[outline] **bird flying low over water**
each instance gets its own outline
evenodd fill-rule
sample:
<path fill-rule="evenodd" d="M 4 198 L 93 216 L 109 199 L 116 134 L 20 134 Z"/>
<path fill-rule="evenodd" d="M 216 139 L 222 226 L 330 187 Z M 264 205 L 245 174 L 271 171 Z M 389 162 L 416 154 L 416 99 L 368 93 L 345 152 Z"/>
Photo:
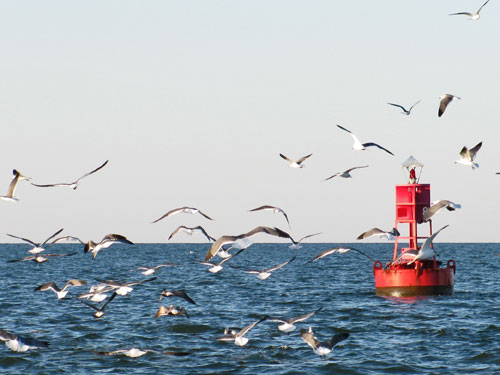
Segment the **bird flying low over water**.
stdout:
<path fill-rule="evenodd" d="M 335 335 L 327 342 L 321 342 L 315 337 L 314 333 L 309 326 L 309 330 L 301 329 L 301 335 L 302 339 L 313 349 L 316 354 L 321 355 L 325 355 L 330 353 L 336 344 L 348 338 L 350 333 L 343 333 Z"/>
<path fill-rule="evenodd" d="M 367 255 L 363 252 L 355 248 L 335 247 L 337 248 L 328 249 L 322 252 L 315 257 L 311 260 L 307 262 L 306 263 L 306 264 L 314 262 L 322 258 L 335 253 L 342 254 L 351 251 L 351 250 L 359 253 L 364 256 L 373 261 L 375 261 L 375 260 Z"/>
<path fill-rule="evenodd" d="M 77 189 L 81 180 L 86 177 L 98 171 L 104 167 L 108 162 L 110 160 L 106 160 L 102 165 L 78 178 L 76 181 L 68 183 L 64 183 L 46 184 L 36 184 L 32 182 L 30 183 L 34 186 L 39 187 L 50 187 L 63 186 L 67 186 L 75 190 Z"/>
<path fill-rule="evenodd" d="M 384 237 L 388 239 L 389 240 L 395 240 L 396 237 L 400 236 L 400 235 L 399 231 L 395 228 L 394 228 L 390 231 L 385 231 L 381 230 L 378 228 L 373 228 L 361 234 L 357 237 L 357 240 L 365 239 L 374 236 Z"/>
<path fill-rule="evenodd" d="M 280 208 L 275 206 L 268 205 L 264 205 L 250 210 L 248 211 L 252 212 L 264 210 L 272 211 L 277 214 L 282 214 L 286 220 L 288 224 L 289 228 L 290 226 L 290 225 L 288 217 L 286 213 Z"/>
<path fill-rule="evenodd" d="M 120 355 L 124 355 L 134 359 L 142 356 L 149 353 L 162 354 L 167 354 L 177 356 L 186 356 L 190 354 L 189 352 L 185 352 L 165 351 L 159 352 L 154 350 L 146 349 L 130 348 L 132 349 L 123 349 L 112 351 L 94 351 L 95 354 L 105 356 Z"/>
<path fill-rule="evenodd" d="M 101 307 L 99 307 L 81 299 L 78 300 L 80 301 L 96 311 L 93 315 L 94 317 L 98 319 L 102 318 L 105 314 L 105 309 L 110 302 L 116 297 L 117 293 L 115 291 L 103 304 Z"/>
<path fill-rule="evenodd" d="M 365 166 L 354 167 L 341 172 L 339 172 L 323 180 L 324 181 L 326 181 L 338 176 L 338 177 L 347 178 L 352 178 L 352 175 L 351 177 L 350 172 L 356 169 L 365 168 L 369 166 L 367 165 Z"/>
<path fill-rule="evenodd" d="M 159 301 L 161 301 L 163 297 L 177 297 L 182 298 L 188 302 L 192 304 L 196 304 L 196 302 L 187 295 L 184 290 L 162 290 L 160 296 Z"/>
<path fill-rule="evenodd" d="M 57 299 L 62 299 L 67 295 L 68 291 L 67 289 L 71 286 L 76 286 L 87 285 L 86 281 L 77 279 L 69 279 L 65 284 L 62 289 L 58 287 L 54 281 L 51 281 L 39 286 L 39 287 L 35 288 L 35 291 L 44 291 L 51 290 L 57 295 Z"/>
<path fill-rule="evenodd" d="M 337 127 L 346 132 L 350 134 L 353 139 L 354 143 L 353 144 L 352 149 L 359 151 L 364 150 L 368 147 L 376 147 L 394 156 L 394 154 L 387 149 L 377 144 L 372 142 L 364 143 L 362 144 L 357 137 L 357 136 L 347 129 L 341 126 L 342 125 L 337 125 Z"/>
<path fill-rule="evenodd" d="M 44 245 L 50 240 L 64 230 L 62 228 L 45 240 L 44 242 L 40 243 L 36 243 L 28 239 L 16 236 L 11 234 L 6 234 L 9 236 L 26 242 L 32 245 L 34 247 L 27 251 L 32 254 L 37 254 L 42 252 L 45 250 Z"/>
<path fill-rule="evenodd" d="M 433 202 L 431 206 L 429 208 L 425 207 L 423 209 L 423 215 L 421 223 L 422 222 L 426 222 L 430 220 L 432 216 L 436 214 L 444 208 L 445 208 L 450 211 L 453 211 L 461 208 L 461 205 L 450 201 L 448 200 L 438 200 L 440 201 Z"/>
<path fill-rule="evenodd" d="M 465 145 L 460 152 L 460 158 L 455 161 L 455 163 L 457 163 L 462 164 L 467 166 L 471 166 L 472 169 L 478 168 L 480 164 L 474 163 L 475 156 L 476 158 L 476 154 L 482 146 L 482 142 L 479 142 L 477 145 L 470 149 L 468 149 Z"/>
<path fill-rule="evenodd" d="M 221 260 L 220 262 L 216 263 L 212 263 L 207 261 L 203 262 L 197 262 L 199 263 L 211 267 L 207 270 L 212 273 L 217 273 L 223 269 L 222 265 L 245 250 L 247 248 L 243 248 L 239 250 L 239 251 L 232 255 L 229 255 Z"/>
<path fill-rule="evenodd" d="M 43 263 L 47 261 L 49 257 L 62 257 L 75 255 L 77 253 L 57 254 L 48 254 L 44 253 L 42 254 L 38 254 L 19 259 L 9 260 L 6 262 L 9 263 L 24 261 L 27 261 L 32 260 L 37 263 Z"/>
<path fill-rule="evenodd" d="M 295 323 L 301 322 L 307 319 L 312 316 L 316 313 L 323 309 L 322 308 L 321 306 L 320 308 L 312 312 L 293 318 L 287 319 L 281 318 L 277 318 L 269 317 L 268 320 L 281 323 L 278 327 L 279 330 L 286 333 L 290 333 L 296 329 Z"/>
<path fill-rule="evenodd" d="M 186 315 L 189 319 L 189 315 L 186 310 L 182 307 L 176 307 L 173 305 L 166 307 L 162 305 L 154 316 L 154 318 L 158 318 L 162 316 L 169 316 L 167 315 L 175 316 Z"/>
<path fill-rule="evenodd" d="M 480 17 L 480 13 L 482 9 L 489 1 L 490 0 L 487 0 L 475 13 L 465 12 L 461 12 L 449 14 L 450 15 L 465 15 L 469 17 L 469 20 L 478 20 Z"/>
<path fill-rule="evenodd" d="M 257 276 L 260 280 L 264 280 L 271 276 L 271 272 L 272 272 L 281 268 L 293 261 L 296 257 L 294 256 L 289 260 L 276 266 L 275 266 L 260 270 L 244 270 L 244 272 L 252 274 L 256 274 Z"/>
<path fill-rule="evenodd" d="M 16 187 L 17 187 L 18 182 L 24 180 L 28 180 L 28 182 L 31 178 L 23 175 L 18 171 L 14 168 L 13 173 L 14 176 L 9 186 L 6 196 L 0 196 L 0 200 L 10 201 L 12 202 L 16 202 L 20 199 L 14 196 Z"/>
<path fill-rule="evenodd" d="M 392 106 L 394 106 L 400 108 L 402 110 L 402 114 L 409 115 L 410 115 L 411 111 L 415 105 L 417 105 L 422 100 L 419 100 L 414 104 L 407 110 L 402 106 L 398 104 L 392 103 L 386 103 Z"/>
<path fill-rule="evenodd" d="M 445 94 L 439 97 L 440 101 L 440 103 L 438 111 L 438 117 L 441 117 L 444 113 L 447 107 L 452 100 L 456 98 L 456 99 L 460 99 L 462 98 L 449 94 Z"/>
<path fill-rule="evenodd" d="M 0 340 L 5 342 L 5 346 L 15 352 L 25 352 L 29 350 L 36 349 L 46 348 L 50 345 L 48 342 L 26 337 L 25 337 L 10 333 L 0 328 Z"/>
<path fill-rule="evenodd" d="M 241 330 L 237 332 L 233 330 L 230 330 L 226 328 L 224 332 L 224 336 L 223 336 L 217 339 L 220 341 L 234 341 L 235 344 L 239 346 L 243 346 L 247 344 L 249 340 L 249 339 L 243 336 L 247 333 L 258 324 L 263 321 L 267 319 L 266 318 L 265 316 L 257 321 L 245 327 Z"/>
<path fill-rule="evenodd" d="M 84 249 L 84 253 L 91 252 L 92 254 L 92 259 L 96 259 L 95 258 L 100 250 L 104 249 L 109 247 L 115 243 L 122 243 L 131 245 L 135 244 L 129 240 L 124 236 L 117 234 L 109 234 L 104 236 L 102 240 L 98 243 L 96 243 L 91 240 L 86 243 Z M 84 243 L 81 240 L 79 241 Z"/>
<path fill-rule="evenodd" d="M 132 286 L 137 285 L 156 280 L 157 278 L 158 277 L 154 277 L 149 279 L 138 281 L 126 283 L 120 283 L 115 281 L 107 280 L 98 280 L 100 283 L 105 285 L 111 289 L 109 290 L 114 290 L 115 293 L 119 295 L 124 296 L 131 292 L 133 290 Z"/>
<path fill-rule="evenodd" d="M 305 161 L 305 160 L 311 156 L 313 155 L 311 154 L 310 154 L 300 158 L 297 160 L 296 161 L 289 158 L 283 154 L 280 153 L 279 156 L 289 162 L 289 167 L 296 168 L 302 168 L 305 166 L 301 164 Z"/>
<path fill-rule="evenodd" d="M 137 269 L 142 271 L 140 272 L 144 275 L 150 275 L 154 273 L 159 269 L 168 266 L 174 266 L 177 264 L 173 263 L 165 263 L 152 267 L 144 267 L 142 266 L 137 268 Z"/>
<path fill-rule="evenodd" d="M 186 233 L 191 236 L 195 231 L 199 231 L 200 232 L 210 241 L 214 242 L 216 238 L 214 238 L 209 235 L 208 234 L 203 227 L 199 226 L 198 226 L 191 228 L 184 226 L 179 226 L 178 228 L 173 231 L 170 235 L 168 239 L 169 240 L 174 237 L 174 236 L 180 232 L 182 232 Z"/>
<path fill-rule="evenodd" d="M 171 210 L 166 213 L 159 218 L 153 221 L 152 223 L 155 223 L 169 216 L 171 216 L 180 213 L 184 213 L 193 214 L 198 213 L 204 217 L 210 220 L 215 220 L 210 217 L 199 210 L 199 209 L 191 207 L 185 207 L 182 207 Z"/>
<path fill-rule="evenodd" d="M 302 248 L 301 242 L 305 239 L 318 235 L 323 234 L 320 232 L 318 233 L 310 234 L 303 237 L 296 241 L 289 235 L 288 234 L 288 238 L 292 241 L 292 244 L 289 245 L 289 248 L 294 249 L 298 249 Z M 287 234 L 286 232 L 283 233 Z"/>

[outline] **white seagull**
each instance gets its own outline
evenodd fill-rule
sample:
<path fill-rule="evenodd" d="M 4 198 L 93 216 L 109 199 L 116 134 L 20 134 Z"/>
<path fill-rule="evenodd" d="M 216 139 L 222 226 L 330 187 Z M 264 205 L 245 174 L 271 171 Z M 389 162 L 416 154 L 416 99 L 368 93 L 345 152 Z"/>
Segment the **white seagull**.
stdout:
<path fill-rule="evenodd" d="M 423 213 L 422 222 L 426 222 L 430 220 L 432 216 L 436 214 L 440 211 L 445 208 L 450 211 L 453 211 L 461 208 L 461 205 L 450 201 L 448 200 L 441 200 L 433 202 L 429 208 L 425 207 L 423 209 Z"/>
<path fill-rule="evenodd" d="M 413 259 L 407 263 L 409 265 L 413 263 L 418 260 L 429 260 L 433 258 L 433 257 L 437 255 L 431 246 L 434 239 L 442 230 L 448 227 L 448 224 L 437 231 L 427 238 L 421 247 L 416 254 L 410 253 L 411 249 L 399 257 L 394 263 L 395 263 L 404 256 L 414 255 Z"/>
<path fill-rule="evenodd" d="M 152 223 L 155 223 L 169 216 L 171 216 L 180 213 L 184 213 L 193 214 L 198 213 L 204 217 L 210 220 L 215 220 L 210 217 L 202 212 L 198 209 L 197 208 L 189 207 L 184 206 L 184 207 L 177 208 L 169 211 L 163 215 L 159 218 L 153 221 Z"/>
<path fill-rule="evenodd" d="M 364 150 L 368 147 L 376 147 L 394 156 L 394 154 L 387 149 L 377 144 L 372 142 L 364 143 L 362 144 L 357 137 L 357 136 L 347 129 L 341 126 L 342 125 L 337 125 L 337 127 L 345 131 L 350 134 L 354 141 L 354 143 L 352 147 L 352 149 L 359 151 Z"/>
<path fill-rule="evenodd" d="M 14 177 L 9 185 L 8 191 L 6 195 L 4 196 L 0 196 L 0 200 L 10 201 L 12 202 L 16 202 L 20 199 L 14 196 L 15 192 L 15 190 L 19 181 L 26 180 L 30 180 L 31 178 L 23 175 L 15 169 L 14 168 L 13 173 Z"/>
<path fill-rule="evenodd" d="M 290 236 L 287 237 L 292 241 L 292 244 L 289 245 L 289 248 L 294 249 L 298 249 L 302 248 L 301 242 L 305 239 L 318 235 L 323 234 L 320 232 L 318 233 L 310 234 L 303 237 L 296 241 Z"/>
<path fill-rule="evenodd" d="M 326 181 L 338 176 L 338 177 L 347 178 L 352 178 L 351 174 L 349 173 L 353 170 L 357 169 L 364 168 L 368 167 L 368 165 L 364 166 L 360 166 L 351 168 L 342 172 L 335 173 L 335 174 L 323 180 L 324 181 Z"/>
<path fill-rule="evenodd" d="M 311 328 L 309 326 L 309 330 L 301 329 L 301 335 L 302 339 L 313 349 L 316 354 L 321 355 L 326 355 L 330 353 L 336 344 L 348 338 L 350 333 L 343 333 L 335 335 L 328 341 L 323 343 L 317 340 Z"/>
<path fill-rule="evenodd" d="M 11 234 L 6 234 L 9 236 L 26 242 L 32 245 L 34 247 L 27 251 L 32 254 L 38 254 L 44 251 L 45 250 L 44 245 L 50 240 L 64 230 L 62 228 L 49 237 L 43 242 L 41 243 L 36 243 L 28 239 L 16 236 Z M 52 243 L 47 245 L 47 247 L 52 244 L 56 242 L 55 241 Z"/>
<path fill-rule="evenodd" d="M 482 9 L 489 1 L 490 0 L 487 0 L 475 13 L 465 12 L 461 12 L 450 14 L 448 15 L 465 15 L 469 17 L 469 20 L 478 20 L 480 17 L 480 13 Z"/>
<path fill-rule="evenodd" d="M 188 302 L 192 304 L 196 304 L 196 303 L 192 298 L 187 295 L 184 290 L 162 290 L 160 296 L 159 301 L 161 301 L 163 297 L 177 297 L 182 298 Z"/>
<path fill-rule="evenodd" d="M 374 236 L 384 237 L 389 240 L 395 240 L 396 237 L 400 236 L 400 235 L 399 231 L 395 228 L 394 228 L 390 231 L 384 231 L 378 228 L 373 228 L 361 234 L 357 237 L 357 240 L 365 239 Z"/>
<path fill-rule="evenodd" d="M 449 103 L 454 99 L 460 99 L 462 98 L 449 94 L 444 94 L 439 97 L 440 101 L 440 103 L 438 111 L 438 117 L 441 117 L 444 113 Z"/>
<path fill-rule="evenodd" d="M 207 270 L 212 273 L 216 273 L 220 272 L 223 268 L 222 265 L 229 260 L 234 257 L 241 253 L 243 251 L 247 248 L 243 248 L 239 250 L 239 251 L 232 255 L 230 255 L 222 259 L 220 262 L 216 263 L 212 263 L 208 261 L 202 262 L 197 262 L 199 263 L 211 267 Z"/>
<path fill-rule="evenodd" d="M 67 186 L 75 190 L 76 190 L 79 185 L 80 181 L 84 178 L 98 171 L 104 167 L 108 162 L 108 160 L 107 159 L 104 163 L 97 168 L 85 174 L 79 178 L 75 181 L 70 183 L 65 183 L 45 184 L 36 184 L 32 182 L 30 183 L 34 186 L 39 187 L 50 187 L 63 186 Z"/>
<path fill-rule="evenodd" d="M 149 279 L 138 281 L 126 283 L 121 283 L 109 280 L 98 280 L 100 283 L 105 285 L 111 288 L 107 291 L 111 290 L 114 290 L 115 293 L 119 295 L 124 296 L 133 291 L 133 290 L 132 286 L 142 284 L 146 282 L 149 282 L 157 279 L 157 277 L 154 277 Z"/>
<path fill-rule="evenodd" d="M 25 352 L 32 349 L 37 349 L 46 348 L 50 345 L 48 342 L 26 337 L 24 337 L 10 333 L 0 328 L 0 340 L 5 342 L 5 346 L 15 352 Z"/>
<path fill-rule="evenodd" d="M 142 271 L 140 272 L 144 275 L 150 275 L 154 273 L 159 269 L 168 266 L 174 266 L 177 264 L 173 263 L 165 263 L 152 267 L 144 267 L 142 266 L 137 268 L 137 269 Z"/>
<path fill-rule="evenodd" d="M 270 321 L 277 322 L 281 323 L 278 327 L 279 330 L 286 333 L 290 333 L 296 329 L 295 323 L 301 322 L 307 319 L 312 316 L 316 313 L 323 309 L 322 308 L 321 306 L 320 308 L 312 312 L 293 318 L 288 319 L 276 318 L 269 318 Z"/>
<path fill-rule="evenodd" d="M 402 110 L 402 114 L 409 115 L 410 115 L 412 108 L 416 105 L 422 101 L 420 100 L 414 104 L 407 110 L 402 106 L 398 104 L 392 103 L 387 103 L 387 104 L 400 108 Z"/>
<path fill-rule="evenodd" d="M 305 161 L 305 160 L 311 156 L 313 155 L 311 154 L 310 154 L 300 158 L 297 160 L 296 161 L 289 158 L 283 154 L 280 153 L 279 155 L 289 163 L 289 167 L 296 168 L 302 168 L 305 166 L 301 164 Z"/>
<path fill-rule="evenodd" d="M 45 254 L 37 254 L 29 256 L 24 258 L 11 260 L 8 260 L 7 263 L 11 263 L 15 262 L 26 261 L 32 260 L 37 263 L 43 263 L 47 261 L 49 257 L 62 257 L 75 255 L 77 253 L 59 254 L 49 254 L 43 253 Z"/>
<path fill-rule="evenodd" d="M 117 355 L 121 354 L 134 359 L 142 356 L 148 353 L 157 353 L 156 351 L 147 349 L 146 350 L 142 350 L 137 348 L 132 348 L 130 349 L 124 349 L 106 352 L 104 351 L 94 351 L 95 354 L 104 356 L 108 356 Z"/>
<path fill-rule="evenodd" d="M 264 320 L 266 320 L 266 316 L 257 321 L 245 327 L 241 330 L 238 332 L 231 330 L 225 329 L 224 334 L 225 335 L 217 339 L 223 341 L 234 341 L 235 345 L 242 346 L 246 345 L 249 340 L 248 338 L 244 337 L 244 335 L 258 324 Z"/>
<path fill-rule="evenodd" d="M 367 255 L 363 252 L 355 248 L 338 247 L 334 248 L 328 249 L 322 252 L 312 259 L 306 263 L 306 264 L 314 262 L 322 258 L 335 253 L 342 254 L 351 251 L 355 251 L 373 261 L 375 261 L 375 260 Z"/>
<path fill-rule="evenodd" d="M 193 227 L 192 228 L 184 226 L 179 226 L 178 228 L 173 231 L 170 235 L 168 239 L 169 240 L 174 237 L 177 233 L 182 232 L 187 233 L 190 237 L 196 231 L 198 231 L 202 233 L 208 240 L 214 242 L 216 238 L 214 238 L 209 235 L 208 234 L 203 227 L 199 226 Z"/>
<path fill-rule="evenodd" d="M 280 208 L 275 206 L 268 205 L 265 205 L 249 210 L 249 212 L 253 212 L 263 210 L 273 211 L 273 213 L 278 214 L 282 214 L 286 220 L 288 224 L 288 225 L 290 229 L 290 225 L 288 217 L 286 213 Z"/>
<path fill-rule="evenodd" d="M 98 307 L 86 301 L 79 299 L 80 301 L 90 307 L 96 311 L 93 315 L 94 317 L 98 319 L 102 318 L 105 314 L 105 309 L 108 304 L 116 297 L 117 293 L 115 293 L 117 292 L 113 293 L 111 297 L 110 297 L 105 301 L 101 307 Z"/>
<path fill-rule="evenodd" d="M 281 268 L 293 261 L 296 257 L 294 256 L 289 260 L 276 266 L 275 266 L 260 270 L 244 270 L 244 272 L 251 274 L 256 274 L 257 276 L 260 280 L 264 280 L 271 276 L 271 272 L 272 272 Z"/>
<path fill-rule="evenodd" d="M 69 279 L 65 284 L 62 289 L 58 287 L 54 281 L 51 281 L 39 286 L 39 287 L 35 288 L 35 291 L 44 291 L 51 290 L 57 295 L 57 299 L 62 299 L 66 296 L 68 292 L 68 288 L 71 286 L 76 286 L 87 285 L 86 281 L 77 279 Z"/>
<path fill-rule="evenodd" d="M 169 316 L 167 315 L 175 316 L 186 315 L 189 319 L 189 315 L 185 309 L 185 308 L 181 307 L 177 307 L 173 305 L 166 307 L 162 305 L 158 310 L 154 316 L 154 318 L 158 318 L 162 316 Z"/>
<path fill-rule="evenodd" d="M 90 252 L 92 253 L 92 259 L 96 259 L 95 258 L 100 250 L 104 249 L 109 247 L 115 243 L 122 243 L 132 245 L 134 245 L 134 243 L 130 241 L 124 236 L 117 234 L 109 234 L 104 236 L 102 240 L 98 243 L 93 242 L 92 240 L 87 242 L 85 245 L 84 250 L 85 253 Z"/>
<path fill-rule="evenodd" d="M 460 152 L 460 158 L 455 161 L 455 163 L 457 163 L 462 164 L 467 166 L 471 166 L 472 169 L 478 168 L 480 164 L 474 163 L 475 156 L 476 158 L 476 154 L 482 146 L 482 142 L 479 142 L 477 145 L 470 149 L 468 149 L 465 145 Z"/>

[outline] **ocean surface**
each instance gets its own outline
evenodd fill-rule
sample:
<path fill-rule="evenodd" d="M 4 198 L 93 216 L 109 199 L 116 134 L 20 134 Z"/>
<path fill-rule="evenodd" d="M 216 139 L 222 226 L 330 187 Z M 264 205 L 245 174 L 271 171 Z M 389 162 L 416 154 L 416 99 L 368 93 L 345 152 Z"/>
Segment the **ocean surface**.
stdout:
<path fill-rule="evenodd" d="M 6 263 L 7 260 L 25 257 L 30 246 L 23 244 L 0 244 L 0 329 L 50 342 L 49 348 L 21 353 L 12 352 L 0 342 L 0 374 L 11 374 L 255 374 L 500 374 L 500 256 L 500 244 L 451 244 L 439 243 L 435 245 L 443 261 L 453 258 L 457 263 L 454 295 L 401 299 L 375 296 L 372 262 L 355 252 L 331 255 L 310 264 L 304 264 L 319 253 L 338 244 L 305 244 L 301 249 L 293 250 L 285 244 L 255 244 L 224 265 L 224 269 L 218 274 L 209 274 L 207 266 L 195 263 L 204 259 L 209 244 L 141 244 L 133 246 L 118 244 L 100 252 L 94 261 L 79 245 L 57 244 L 45 251 L 52 253 L 78 252 L 70 257 L 52 258 L 44 264 L 29 262 Z M 105 316 L 99 320 L 93 317 L 93 310 L 77 299 L 57 300 L 53 292 L 34 292 L 35 287 L 52 280 L 61 286 L 70 278 L 84 279 L 90 285 L 70 288 L 68 297 L 85 292 L 100 279 L 123 281 L 143 280 L 155 276 L 156 280 L 136 286 L 130 295 L 116 297 L 107 307 Z M 323 307 L 321 311 L 297 326 L 297 330 L 289 334 L 279 332 L 276 322 L 264 321 L 247 333 L 249 343 L 241 348 L 230 342 L 217 341 L 226 327 L 242 328 L 265 315 L 295 317 Z M 320 357 L 300 338 L 300 329 L 312 326 L 318 339 L 326 341 L 334 334 L 348 332 L 350 337 L 336 346 L 328 356 Z M 376 244 L 355 244 L 365 253 L 384 262 L 392 256 L 392 242 Z M 235 267 L 259 269 L 283 263 L 294 256 L 295 260 L 264 281 Z M 157 350 L 136 359 L 121 356 L 100 356 L 93 352 L 132 348 Z M 161 304 L 183 306 L 190 316 L 153 318 Z M 198 304 L 193 305 L 180 298 L 159 299 L 161 289 L 184 289 Z M 136 268 L 140 266 L 152 266 L 171 261 L 178 265 L 161 268 L 153 276 L 143 276 Z M 162 354 L 162 350 L 190 352 L 184 357 Z"/>

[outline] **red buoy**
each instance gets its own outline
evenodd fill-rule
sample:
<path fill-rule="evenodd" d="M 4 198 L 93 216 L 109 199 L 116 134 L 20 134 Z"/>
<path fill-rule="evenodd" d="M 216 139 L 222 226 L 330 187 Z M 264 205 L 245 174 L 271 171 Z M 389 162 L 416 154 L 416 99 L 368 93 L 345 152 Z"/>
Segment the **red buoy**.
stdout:
<path fill-rule="evenodd" d="M 399 297 L 426 295 L 453 295 L 454 277 L 456 265 L 455 261 L 451 259 L 444 265 L 433 256 L 433 259 L 412 261 L 415 255 L 404 255 L 410 250 L 418 251 L 420 247 L 417 240 L 424 240 L 432 235 L 432 220 L 422 224 L 423 210 L 430 207 L 430 184 L 420 184 L 416 175 L 416 168 L 420 168 L 420 173 L 423 166 L 411 156 L 402 166 L 408 173 L 408 184 L 396 185 L 396 210 L 395 227 L 400 233 L 406 223 L 408 226 L 407 236 L 398 236 L 395 241 L 392 261 L 384 265 L 379 261 L 374 262 L 373 270 L 375 278 L 376 295 Z M 418 236 L 418 225 L 428 227 L 428 236 Z M 406 240 L 408 245 L 399 249 L 400 240 Z"/>

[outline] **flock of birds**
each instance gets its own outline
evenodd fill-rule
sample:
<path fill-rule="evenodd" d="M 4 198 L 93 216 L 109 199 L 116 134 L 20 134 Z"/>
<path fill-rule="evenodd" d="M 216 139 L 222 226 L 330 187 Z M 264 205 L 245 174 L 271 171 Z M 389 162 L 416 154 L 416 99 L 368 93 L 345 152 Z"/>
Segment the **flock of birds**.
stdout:
<path fill-rule="evenodd" d="M 297 241 L 288 233 L 276 227 L 259 226 L 248 232 L 237 235 L 224 235 L 217 238 L 213 237 L 201 226 L 192 227 L 180 226 L 169 235 L 169 240 L 180 233 L 193 234 L 199 232 L 211 243 L 204 260 L 198 263 L 208 266 L 208 271 L 215 274 L 222 270 L 224 264 L 242 253 L 254 242 L 257 235 L 273 236 L 290 240 L 290 248 L 300 248 L 303 240 L 321 234 L 317 233 L 308 235 Z M 12 234 L 7 235 L 30 244 L 29 255 L 22 258 L 8 260 L 9 263 L 29 261 L 40 263 L 46 262 L 52 257 L 62 257 L 74 255 L 76 253 L 50 254 L 44 251 L 54 244 L 64 242 L 76 242 L 82 245 L 85 253 L 91 253 L 93 261 L 101 251 L 115 244 L 135 245 L 121 234 L 108 234 L 98 242 L 82 240 L 74 236 L 57 237 L 64 229 L 60 229 L 41 243 Z M 100 280 L 86 292 L 72 297 L 93 310 L 93 318 L 102 319 L 105 315 L 107 306 L 118 296 L 124 296 L 132 292 L 135 286 L 156 280 L 156 277 L 143 280 L 123 283 L 111 280 Z M 296 330 L 296 325 L 321 312 L 320 308 L 293 318 L 263 316 L 241 329 L 228 329 L 216 340 L 233 342 L 238 346 L 245 346 L 249 340 L 247 336 L 252 329 L 264 321 L 276 322 L 280 331 L 288 334 Z M 0 200 L 15 202 L 19 200 L 15 195 L 16 186 L 22 181 L 29 181 L 32 186 L 39 188 L 67 187 L 76 190 L 82 180 L 103 169 L 109 163 L 106 161 L 98 167 L 71 182 L 44 184 L 34 183 L 31 178 L 23 175 L 17 170 L 13 170 L 13 178 L 9 185 L 6 195 L 0 196 Z M 21 352 L 49 347 L 49 342 L 12 333 L 0 328 L 0 338 L 10 350 Z M 300 336 L 319 356 L 328 355 L 336 345 L 349 337 L 347 332 L 337 334 L 326 341 L 318 340 L 311 327 L 300 330 Z M 67 299 L 70 289 L 87 285 L 86 280 L 70 279 L 61 288 L 53 281 L 49 281 L 35 288 L 35 292 L 52 291 L 59 300 Z M 419 260 L 430 259 L 436 255 L 432 247 L 432 242 L 445 226 L 426 239 L 419 250 L 406 252 L 404 256 L 409 264 Z M 460 208 L 459 204 L 446 200 L 439 200 L 424 210 L 422 222 L 427 222 L 437 213 L 443 209 L 453 210 Z M 296 259 L 295 256 L 282 263 L 261 269 L 244 269 L 233 267 L 247 273 L 256 275 L 260 280 L 265 280 L 271 276 L 273 272 L 285 267 Z M 479 166 L 475 161 L 476 155 L 483 143 L 481 142 L 471 148 L 463 147 L 456 162 L 474 168 Z M 374 147 L 390 155 L 394 155 L 390 150 L 374 142 L 362 143 L 354 133 L 340 125 L 336 125 L 339 129 L 349 134 L 353 140 L 352 149 L 359 151 Z M 156 223 L 174 215 L 183 213 L 198 214 L 209 221 L 214 219 L 197 208 L 185 206 L 170 210 L 151 223 Z M 375 227 L 357 236 L 359 241 L 373 236 L 383 237 L 392 240 L 400 235 L 396 228 L 385 231 Z M 134 358 L 156 351 L 147 349 L 129 348 L 106 352 L 96 351 L 98 355 L 123 355 Z M 185 307 L 172 305 L 160 307 L 153 318 L 159 318 L 163 316 L 189 316 Z M 306 263 L 313 263 L 329 255 L 354 251 L 373 260 L 358 249 L 339 247 L 325 250 Z M 191 304 L 197 304 L 184 290 L 162 290 L 159 299 L 175 297 Z M 251 212 L 262 211 L 269 211 L 283 216 L 290 229 L 290 219 L 283 209 L 270 205 L 264 205 L 250 210 Z M 451 102 L 459 97 L 448 93 L 440 97 L 438 116 L 442 116 Z M 278 154 L 293 168 L 303 168 L 305 162 L 312 154 L 294 160 L 282 154 Z M 152 275 L 161 268 L 176 265 L 172 263 L 165 263 L 152 267 L 137 267 L 144 276 Z M 351 178 L 352 171 L 369 167 L 365 165 L 353 167 L 325 178 L 324 182 L 336 177 Z M 482 9 L 490 1 L 488 0 L 474 13 L 462 12 L 450 15 L 466 15 L 472 20 L 478 20 Z M 387 104 L 401 109 L 403 114 L 409 116 L 420 100 L 407 109 L 401 105 L 392 102 Z M 165 351 L 162 353 L 181 356 L 191 354 L 188 352 L 171 352 Z M 216 262 L 211 259 L 217 256 L 221 259 Z"/>

